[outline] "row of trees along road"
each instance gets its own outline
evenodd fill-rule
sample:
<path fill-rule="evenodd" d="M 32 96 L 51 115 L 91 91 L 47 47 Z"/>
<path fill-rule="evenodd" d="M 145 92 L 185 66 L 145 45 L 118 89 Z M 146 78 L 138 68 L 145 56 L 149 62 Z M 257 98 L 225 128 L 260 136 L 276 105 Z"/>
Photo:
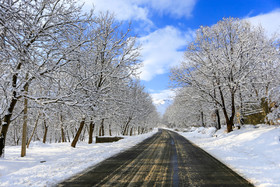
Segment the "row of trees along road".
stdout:
<path fill-rule="evenodd" d="M 96 133 L 102 136 L 116 134 L 129 135 L 146 132 L 157 119 L 157 114 L 150 97 L 134 77 L 139 64 L 140 49 L 136 42 L 136 37 L 132 35 L 129 25 L 115 21 L 113 16 L 108 13 L 100 13 L 96 14 L 92 11 L 86 14 L 81 11 L 81 7 L 73 0 L 38 0 L 23 1 L 1 0 L 0 7 L 0 120 L 1 124 L 0 145 L 0 156 L 4 155 L 5 142 L 9 144 L 15 144 L 22 143 L 21 157 L 26 155 L 26 141 L 29 145 L 31 140 L 40 140 L 44 142 L 60 142 L 71 141 L 74 148 L 78 140 L 83 140 L 88 136 L 88 142 L 92 143 L 94 129 L 99 129 Z"/>
<path fill-rule="evenodd" d="M 251 114 L 258 113 L 256 114 L 265 113 L 266 118 L 272 107 L 275 102 L 271 97 L 271 93 L 279 95 L 280 76 L 279 61 L 279 42 L 274 38 L 268 38 L 261 27 L 252 27 L 247 21 L 230 18 L 226 18 L 211 27 L 202 26 L 197 30 L 195 40 L 189 44 L 184 54 L 184 61 L 177 67 L 172 68 L 170 77 L 173 88 L 177 88 L 177 94 L 174 103 L 166 111 L 164 118 L 169 124 L 180 126 L 187 126 L 199 122 L 200 126 L 210 125 L 214 125 L 219 129 L 224 122 L 227 126 L 227 131 L 231 132 L 235 122 L 242 123 L 246 117 L 246 112 L 251 111 Z M 257 108 L 254 106 L 262 106 Z"/>

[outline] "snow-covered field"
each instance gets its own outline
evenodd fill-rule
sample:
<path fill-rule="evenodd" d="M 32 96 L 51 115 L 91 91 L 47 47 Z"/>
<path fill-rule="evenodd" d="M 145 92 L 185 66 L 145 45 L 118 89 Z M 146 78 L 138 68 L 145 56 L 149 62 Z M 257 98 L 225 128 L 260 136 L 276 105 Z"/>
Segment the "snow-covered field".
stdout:
<path fill-rule="evenodd" d="M 111 156 L 127 149 L 133 146 L 156 133 L 157 130 L 152 131 L 154 132 L 138 136 L 126 137 L 122 140 L 112 143 L 92 144 L 90 145 L 85 142 L 79 142 L 75 148 L 71 148 L 70 143 L 62 143 L 44 144 L 40 142 L 34 142 L 30 144 L 30 148 L 27 151 L 27 156 L 22 158 L 20 156 L 20 146 L 7 146 L 5 150 L 5 158 L 0 158 L 0 186 L 11 187 L 34 186 L 38 187 L 43 186 L 51 186 L 68 178 L 75 174 L 81 172 L 87 168 L 96 164 Z"/>
<path fill-rule="evenodd" d="M 235 130 L 229 134 L 225 133 L 225 128 L 222 129 L 216 132 L 214 128 L 192 128 L 190 132 L 179 133 L 195 144 L 202 148 L 237 172 L 256 186 L 263 187 L 279 187 L 280 185 L 280 126 L 275 126 L 259 125 L 255 127 L 247 125 L 239 130 Z"/>

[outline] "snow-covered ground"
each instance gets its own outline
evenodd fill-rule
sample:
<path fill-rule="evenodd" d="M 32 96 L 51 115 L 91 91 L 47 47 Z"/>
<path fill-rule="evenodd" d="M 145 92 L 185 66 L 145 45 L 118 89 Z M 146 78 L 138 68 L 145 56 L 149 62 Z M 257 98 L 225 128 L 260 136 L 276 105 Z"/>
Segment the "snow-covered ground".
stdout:
<path fill-rule="evenodd" d="M 128 137 L 115 143 L 95 144 L 88 145 L 86 142 L 79 142 L 76 148 L 72 148 L 69 143 L 45 144 L 38 142 L 33 142 L 27 152 L 27 156 L 23 158 L 20 157 L 20 146 L 6 146 L 5 158 L 0 158 L 0 186 L 10 187 L 35 186 L 51 186 L 68 178 L 100 162 L 109 157 L 127 149 L 133 146 L 154 134 L 157 130 L 150 133 L 138 136 Z M 274 126 L 258 125 L 256 129 L 254 126 L 246 126 L 227 134 L 224 128 L 216 132 L 214 128 L 192 128 L 190 132 L 185 132 L 179 133 L 217 158 L 254 184 L 260 187 L 273 187 L 280 186 L 280 127 Z"/>
<path fill-rule="evenodd" d="M 280 126 L 269 126 L 265 125 L 251 126 L 247 125 L 239 130 L 234 130 L 233 132 L 226 134 L 224 128 L 216 132 L 214 128 L 192 128 L 190 132 L 186 132 L 180 133 L 195 144 L 202 148 L 237 172 L 256 186 L 263 187 L 280 187 L 280 181 Z"/>
<path fill-rule="evenodd" d="M 44 144 L 40 142 L 35 142 L 31 143 L 29 149 L 27 149 L 27 156 L 22 158 L 20 156 L 20 146 L 6 146 L 5 153 L 5 158 L 0 158 L 0 186 L 11 187 L 34 186 L 38 187 L 43 186 L 51 186 L 68 178 L 75 174 L 81 172 L 87 168 L 96 164 L 111 156 L 127 149 L 133 146 L 156 133 L 158 130 L 154 130 L 153 132 L 138 136 L 126 137 L 118 142 L 97 144 L 92 144 L 90 145 L 85 142 L 78 142 L 76 148 L 72 148 L 69 143 L 64 143 Z"/>

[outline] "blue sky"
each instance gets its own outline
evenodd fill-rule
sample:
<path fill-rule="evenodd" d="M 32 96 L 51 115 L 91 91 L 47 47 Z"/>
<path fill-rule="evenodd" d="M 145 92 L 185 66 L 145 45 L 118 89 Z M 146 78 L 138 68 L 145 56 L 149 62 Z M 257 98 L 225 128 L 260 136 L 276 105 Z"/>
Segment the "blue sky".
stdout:
<path fill-rule="evenodd" d="M 108 10 L 112 12 L 116 15 L 116 19 L 122 21 L 132 21 L 133 30 L 142 44 L 142 60 L 143 66 L 140 70 L 140 77 L 141 81 L 145 86 L 147 91 L 151 94 L 155 104 L 162 105 L 168 100 L 174 96 L 174 92 L 169 89 L 169 71 L 170 67 L 178 65 L 183 59 L 183 53 L 188 43 L 194 38 L 195 30 L 201 26 L 210 26 L 216 23 L 224 17 L 232 17 L 249 20 L 253 25 L 257 25 L 261 24 L 270 36 L 274 32 L 280 33 L 280 0 L 85 0 L 85 8 L 89 8 L 93 3 L 96 11 L 104 11 Z M 165 107 L 161 106 L 159 108 L 162 113 Z"/>

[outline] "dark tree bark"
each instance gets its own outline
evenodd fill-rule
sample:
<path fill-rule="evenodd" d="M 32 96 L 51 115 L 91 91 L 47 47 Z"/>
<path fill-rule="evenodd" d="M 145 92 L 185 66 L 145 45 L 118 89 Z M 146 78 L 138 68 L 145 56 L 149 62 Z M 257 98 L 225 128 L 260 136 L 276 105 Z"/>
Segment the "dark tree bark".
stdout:
<path fill-rule="evenodd" d="M 130 132 L 130 136 L 132 136 L 133 132 L 133 127 L 131 127 Z"/>
<path fill-rule="evenodd" d="M 201 119 L 202 127 L 205 127 L 204 118 L 204 114 L 202 110 L 201 111 Z"/>
<path fill-rule="evenodd" d="M 43 122 L 44 124 L 44 130 L 43 143 L 47 143 L 46 142 L 47 137 L 48 127 L 46 123 L 46 121 L 45 118 Z"/>
<path fill-rule="evenodd" d="M 128 130 L 129 124 L 132 119 L 133 118 L 129 117 L 127 122 L 126 123 L 122 133 L 122 135 L 128 135 Z"/>
<path fill-rule="evenodd" d="M 8 109 L 8 114 L 5 115 L 4 118 L 2 125 L 2 127 L 0 135 L 0 157 L 3 157 L 4 156 L 4 152 L 6 136 L 8 131 L 8 127 L 9 127 L 11 121 L 12 113 L 16 104 L 18 100 L 16 97 L 16 93 L 14 90 L 14 98 L 12 100 Z"/>
<path fill-rule="evenodd" d="M 0 155 L 2 157 L 4 157 L 4 152 L 5 142 L 5 138 L 4 134 L 1 134 L 0 137 L 0 148 L 1 148 L 0 152 L 1 150 Z"/>
<path fill-rule="evenodd" d="M 109 124 L 109 136 L 112 136 L 111 124 Z"/>
<path fill-rule="evenodd" d="M 60 115 L 60 120 L 61 134 L 61 140 L 62 142 L 66 142 L 66 140 L 63 126 L 63 117 L 61 113 Z"/>
<path fill-rule="evenodd" d="M 101 131 L 101 135 L 104 136 L 105 136 L 104 124 L 102 122 Z"/>
<path fill-rule="evenodd" d="M 216 128 L 219 129 L 221 129 L 221 124 L 219 111 L 217 108 L 215 111 L 217 119 L 217 124 Z"/>
<path fill-rule="evenodd" d="M 85 117 L 83 117 L 78 130 L 71 144 L 71 146 L 75 148 L 76 144 L 78 141 L 80 135 L 84 126 L 85 122 Z"/>
<path fill-rule="evenodd" d="M 18 98 L 16 90 L 18 77 L 18 73 L 15 73 L 12 78 L 12 86 L 14 90 L 12 96 L 13 96 L 10 103 L 7 114 L 5 115 L 3 120 L 2 127 L 0 135 L 0 157 L 2 157 L 4 156 L 4 152 L 6 136 L 8 131 L 8 128 L 10 124 L 13 111 L 19 98 Z M 22 69 L 21 68 L 22 63 L 19 63 L 16 69 L 18 70 Z"/>
<path fill-rule="evenodd" d="M 227 131 L 228 133 L 232 131 L 233 130 L 232 126 L 233 128 L 233 121 L 235 113 L 234 99 L 234 95 L 233 93 L 231 94 L 232 104 L 232 115 L 234 115 L 229 118 L 228 115 L 226 108 L 224 97 L 222 92 L 221 87 L 219 87 L 219 91 L 222 103 L 222 108 L 226 121 L 227 127 Z"/>
<path fill-rule="evenodd" d="M 141 134 L 144 134 L 145 128 L 143 126 L 142 129 Z"/>
<path fill-rule="evenodd" d="M 8 110 L 10 112 L 4 116 L 4 118 L 0 135 L 0 156 L 1 158 L 4 154 L 5 142 L 6 136 L 12 115 L 12 112 L 17 102 L 17 99 L 12 99 L 12 101 Z"/>
<path fill-rule="evenodd" d="M 93 140 L 93 135 L 95 123 L 94 125 L 93 121 L 91 121 L 89 127 L 89 139 L 88 144 L 92 144 Z"/>

